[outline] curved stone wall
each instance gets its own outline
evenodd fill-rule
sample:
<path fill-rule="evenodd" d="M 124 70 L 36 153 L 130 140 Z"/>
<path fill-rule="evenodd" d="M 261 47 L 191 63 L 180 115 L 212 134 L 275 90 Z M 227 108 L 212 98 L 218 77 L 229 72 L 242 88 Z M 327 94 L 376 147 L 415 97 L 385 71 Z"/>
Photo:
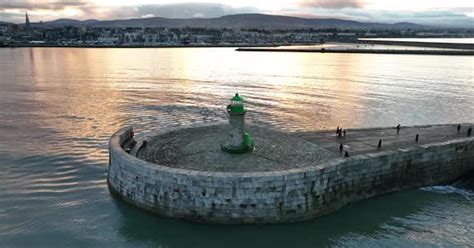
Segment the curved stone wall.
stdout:
<path fill-rule="evenodd" d="M 452 141 L 365 155 L 360 155 L 344 159 L 337 159 L 323 164 L 285 171 L 248 173 L 244 172 L 208 172 L 179 169 L 162 166 L 141 160 L 127 153 L 121 146 L 130 136 L 132 128 L 128 127 L 120 130 L 112 136 L 109 146 L 110 160 L 108 175 L 108 183 L 110 191 L 124 200 L 136 206 L 164 216 L 198 222 L 231 224 L 250 223 L 274 223 L 306 220 L 335 210 L 351 202 L 378 195 L 405 189 L 452 182 L 467 173 L 474 170 L 474 138 L 465 138 Z"/>

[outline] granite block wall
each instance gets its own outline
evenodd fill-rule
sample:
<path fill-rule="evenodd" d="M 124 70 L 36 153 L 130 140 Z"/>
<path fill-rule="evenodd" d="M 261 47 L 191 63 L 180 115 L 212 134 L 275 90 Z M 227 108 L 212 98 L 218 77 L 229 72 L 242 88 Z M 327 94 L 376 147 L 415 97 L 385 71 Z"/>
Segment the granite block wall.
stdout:
<path fill-rule="evenodd" d="M 121 145 L 129 135 L 131 127 L 120 129 L 111 139 L 109 144 L 110 160 L 108 175 L 108 183 L 110 191 L 127 202 L 163 216 L 188 220 L 198 222 L 232 224 L 253 223 L 270 223 L 291 222 L 305 220 L 334 211 L 351 202 L 391 192 L 417 187 L 449 183 L 474 170 L 474 138 L 467 138 L 416 147 L 356 156 L 344 159 L 336 159 L 324 164 L 284 171 L 247 173 L 230 173 L 195 171 L 167 167 L 140 160 L 124 151 Z"/>

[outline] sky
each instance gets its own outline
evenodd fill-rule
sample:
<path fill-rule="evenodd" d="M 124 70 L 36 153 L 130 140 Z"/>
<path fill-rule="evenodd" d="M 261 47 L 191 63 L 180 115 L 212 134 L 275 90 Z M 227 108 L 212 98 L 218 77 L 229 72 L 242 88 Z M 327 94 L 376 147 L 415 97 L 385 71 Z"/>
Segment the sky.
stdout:
<path fill-rule="evenodd" d="M 217 17 L 230 14 L 249 13 L 257 13 L 294 16 L 313 18 L 337 18 L 367 22 L 381 22 L 385 23 L 410 22 L 427 25 L 446 26 L 474 27 L 474 0 L 219 0 L 104 0 L 0 0 L 0 21 L 20 23 L 24 22 L 24 15 L 27 10 L 32 22 L 47 21 L 62 18 L 81 19 L 97 19 L 102 20 L 155 17 L 184 18 L 197 17 L 202 18 Z"/>

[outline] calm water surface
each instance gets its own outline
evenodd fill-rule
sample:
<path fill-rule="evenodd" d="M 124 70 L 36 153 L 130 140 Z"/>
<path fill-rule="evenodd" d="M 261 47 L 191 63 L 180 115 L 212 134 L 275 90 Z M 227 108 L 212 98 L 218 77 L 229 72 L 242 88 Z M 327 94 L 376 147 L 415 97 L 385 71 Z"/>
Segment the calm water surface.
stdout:
<path fill-rule="evenodd" d="M 174 49 L 114 49 L 26 48 L 22 49 L 0 49 L 0 247 L 289 247 L 352 246 L 363 247 L 393 247 L 472 246 L 474 242 L 474 186 L 472 178 L 448 185 L 401 192 L 355 203 L 335 213 L 304 223 L 250 226 L 226 226 L 193 224 L 157 217 L 120 202 L 109 195 L 106 184 L 106 171 L 108 162 L 107 143 L 111 134 L 123 125 L 133 125 L 139 130 L 226 119 L 224 107 L 231 96 L 237 91 L 243 95 L 249 110 L 248 117 L 256 122 L 293 132 L 334 128 L 338 125 L 346 128 L 451 123 L 474 122 L 474 58 L 466 56 L 428 56 L 365 54 L 240 53 L 228 48 Z"/>

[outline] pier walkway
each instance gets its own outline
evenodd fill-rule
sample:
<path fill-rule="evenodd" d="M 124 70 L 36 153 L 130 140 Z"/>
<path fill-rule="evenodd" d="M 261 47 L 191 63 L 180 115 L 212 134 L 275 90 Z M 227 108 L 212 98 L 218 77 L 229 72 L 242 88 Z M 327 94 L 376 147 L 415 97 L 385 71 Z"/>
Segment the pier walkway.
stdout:
<path fill-rule="evenodd" d="M 459 134 L 457 130 L 457 124 L 452 124 L 448 125 L 435 125 L 421 126 L 401 127 L 400 131 L 397 135 L 397 130 L 395 127 L 389 128 L 354 129 L 355 130 L 347 129 L 346 137 L 340 137 L 336 136 L 336 129 L 332 132 L 327 131 L 300 133 L 299 136 L 306 140 L 316 144 L 327 150 L 335 153 L 339 153 L 339 148 L 340 144 L 346 145 L 350 156 L 372 153 L 382 151 L 404 149 L 416 146 L 453 140 L 467 137 L 467 131 L 470 126 L 474 128 L 474 124 L 461 124 L 461 129 Z M 383 144 L 379 150 L 378 143 L 381 138 Z M 419 140 L 417 143 L 415 140 L 417 134 L 419 134 Z"/>

